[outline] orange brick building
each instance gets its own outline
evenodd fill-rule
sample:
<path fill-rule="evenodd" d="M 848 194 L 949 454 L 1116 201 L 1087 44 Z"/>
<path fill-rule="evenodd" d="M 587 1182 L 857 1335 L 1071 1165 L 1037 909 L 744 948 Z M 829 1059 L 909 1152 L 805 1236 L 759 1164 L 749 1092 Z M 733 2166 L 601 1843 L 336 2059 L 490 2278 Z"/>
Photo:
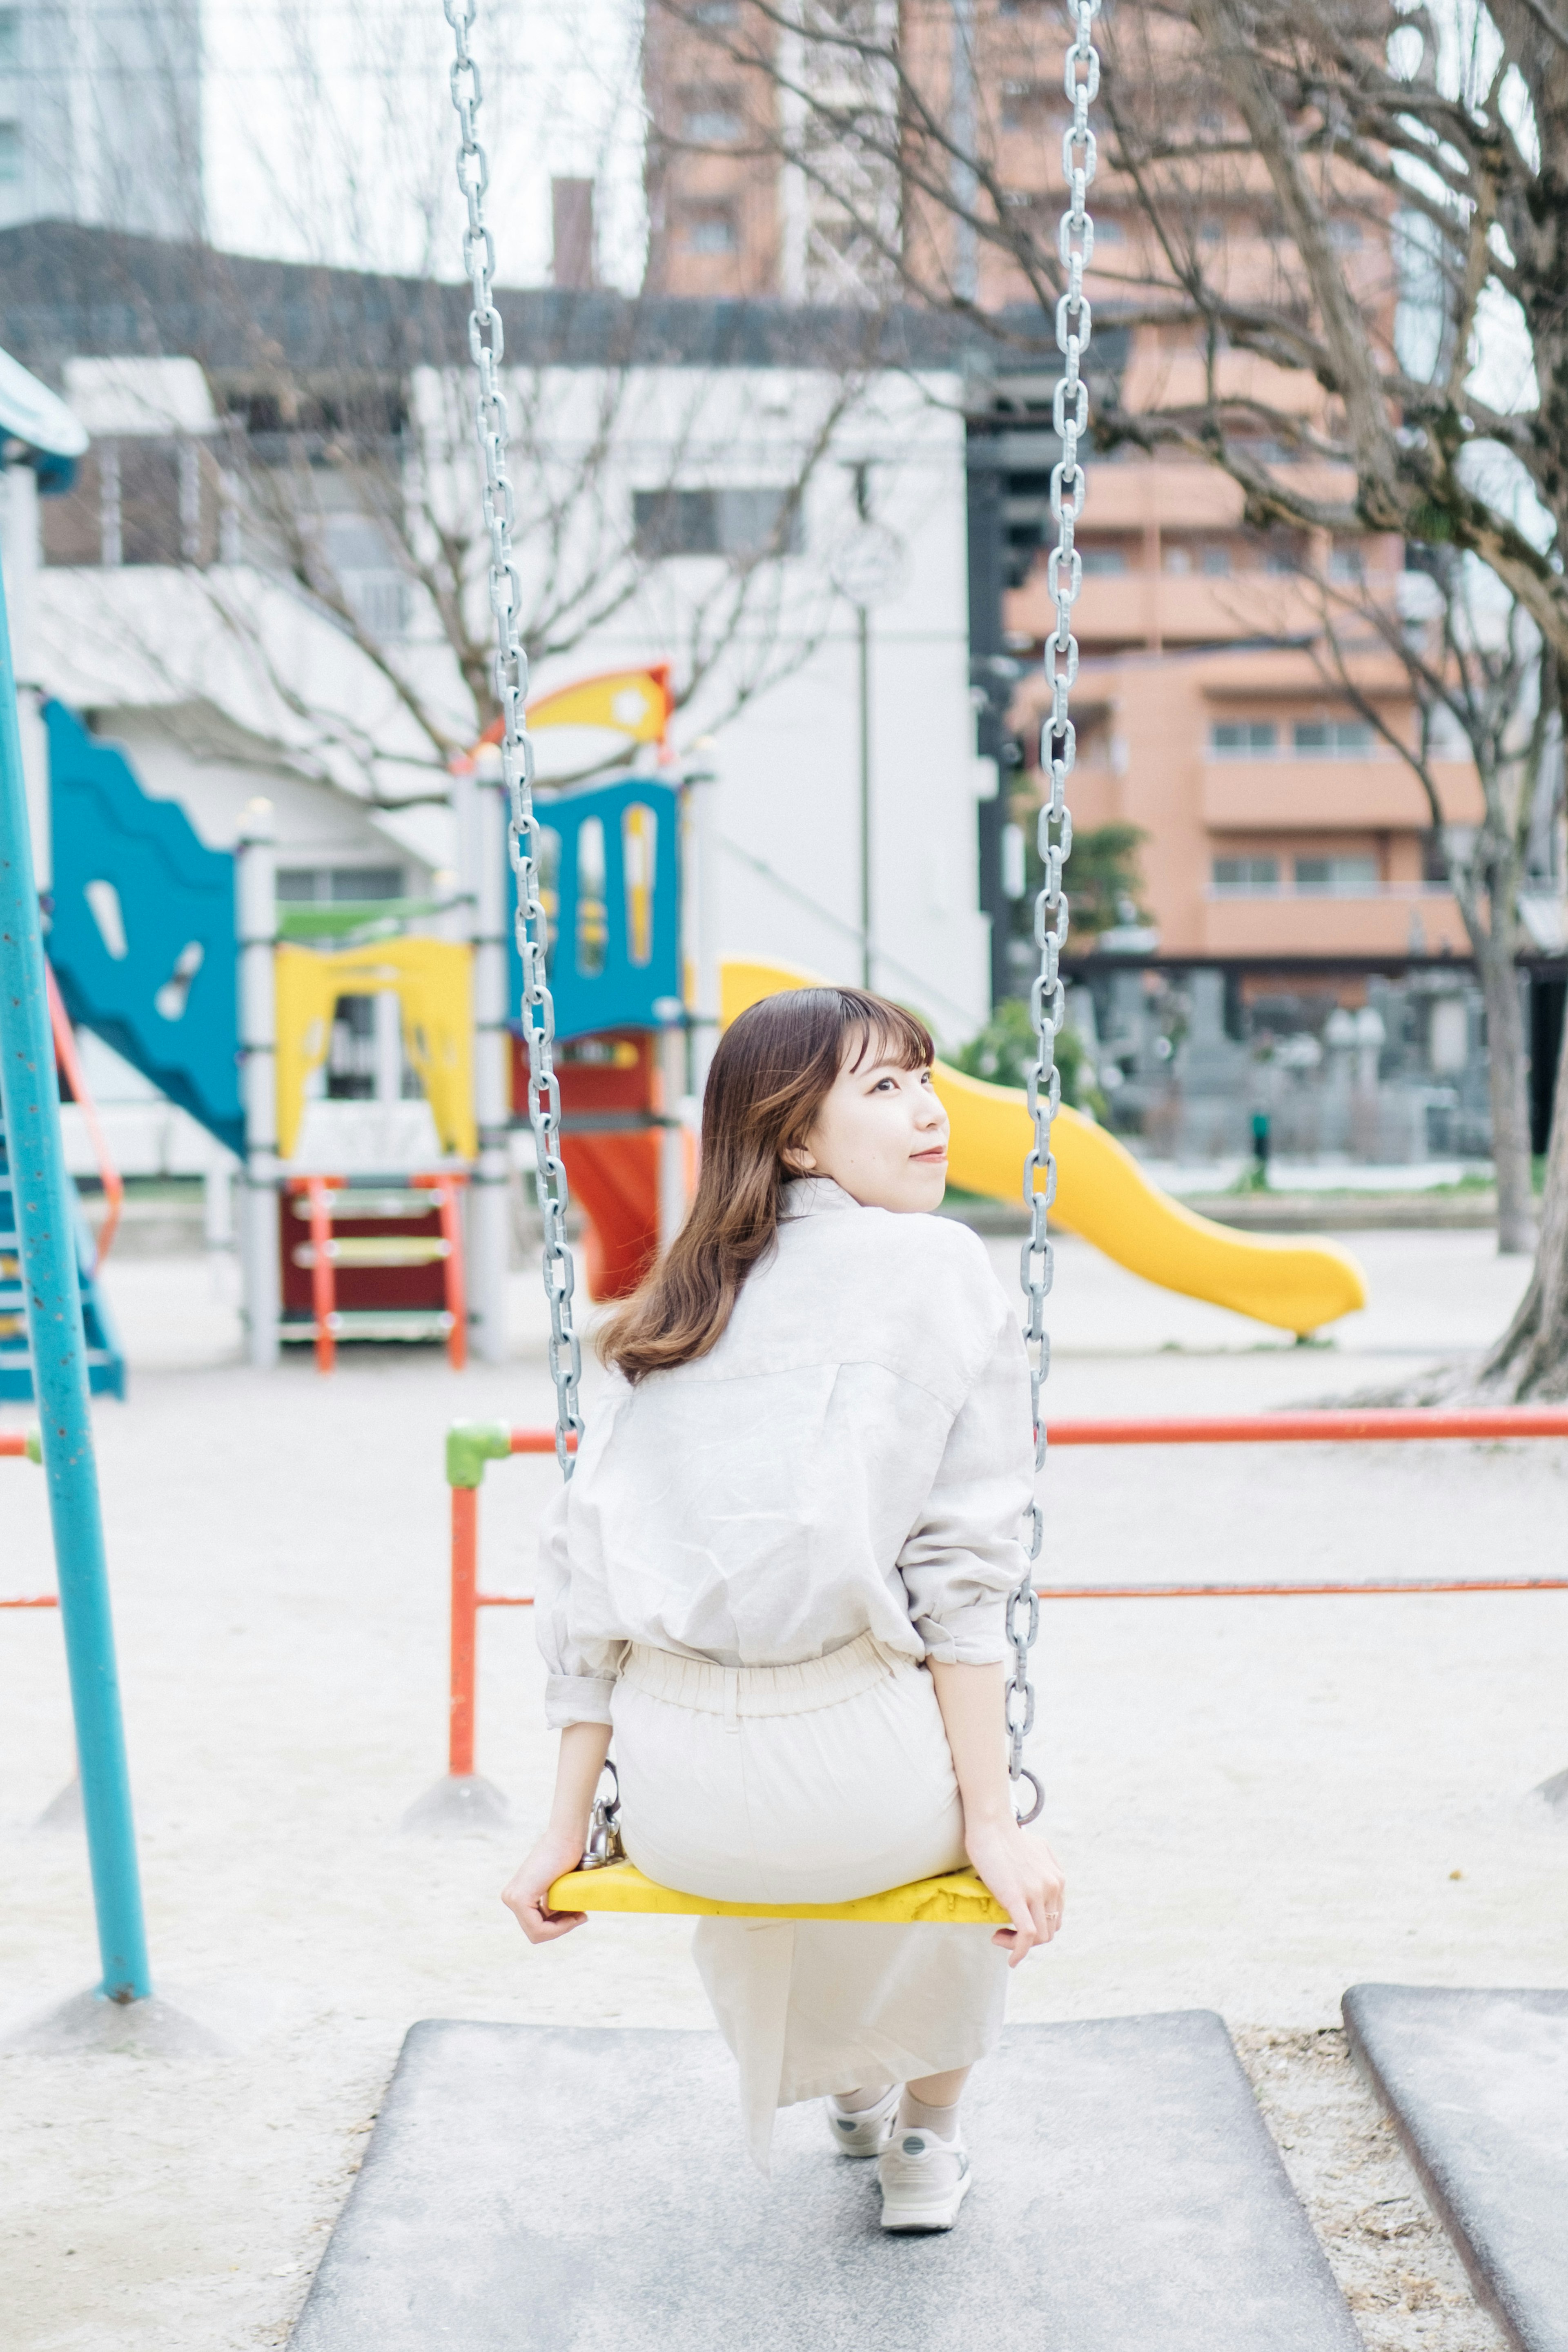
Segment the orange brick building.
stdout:
<path fill-rule="evenodd" d="M 1204 460 L 1121 454 L 1094 461 L 1079 539 L 1086 574 L 1074 618 L 1084 658 L 1074 702 L 1080 743 L 1073 804 L 1080 825 L 1123 822 L 1142 830 L 1141 894 L 1164 957 L 1389 959 L 1466 953 L 1458 909 L 1440 880 L 1428 804 L 1415 777 L 1334 686 L 1321 645 L 1324 601 L 1359 577 L 1366 595 L 1397 605 L 1404 554 L 1397 540 L 1336 547 L 1301 533 L 1246 531 L 1239 488 Z M 843 59 L 788 54 L 741 0 L 682 0 L 683 18 L 650 7 L 647 37 L 652 290 L 687 296 L 874 299 L 889 283 L 886 266 L 836 223 L 830 148 L 805 173 L 792 160 L 810 135 L 810 115 L 786 89 L 849 72 Z M 1058 10 L 1029 0 L 975 0 L 968 11 L 920 0 L 859 0 L 868 29 L 896 28 L 910 78 L 993 157 L 1009 205 L 1048 230 L 1060 204 L 1063 26 Z M 1055 616 L 1046 583 L 1054 353 L 1033 372 L 974 377 L 971 446 L 999 479 L 1001 643 L 1026 671 Z M 995 246 L 965 238 L 945 210 L 903 188 L 869 189 L 864 170 L 854 193 L 863 218 L 885 195 L 904 255 L 923 283 L 996 312 L 1040 311 L 1025 276 Z M 1281 261 L 1265 175 L 1244 155 L 1199 199 L 1191 228 L 1211 272 L 1237 292 L 1278 293 Z M 1093 196 L 1097 362 L 1115 340 L 1120 273 L 1143 268 L 1146 229 L 1103 156 Z M 1204 362 L 1190 332 L 1120 331 L 1122 402 L 1134 408 L 1199 396 Z M 1394 287 L 1385 222 L 1348 205 L 1335 229 L 1358 294 L 1392 315 Z M 1229 352 L 1220 357 L 1221 389 L 1304 415 L 1322 397 L 1310 380 Z M 1358 654 L 1358 682 L 1398 729 L 1415 725 L 1401 667 L 1387 653 Z M 1455 757 L 1438 777 L 1447 822 L 1475 822 L 1479 787 L 1468 760 Z M 1032 747 L 1044 688 L 1026 674 L 1007 719 L 1020 742 Z M 781 77 L 742 67 L 726 51 L 762 40 Z M 975 650 L 985 665 L 984 593 L 976 601 Z M 861 108 L 878 100 L 864 69 L 850 95 Z M 1321 467 L 1310 488 L 1321 496 L 1347 487 Z M 972 568 L 984 556 L 972 500 Z"/>

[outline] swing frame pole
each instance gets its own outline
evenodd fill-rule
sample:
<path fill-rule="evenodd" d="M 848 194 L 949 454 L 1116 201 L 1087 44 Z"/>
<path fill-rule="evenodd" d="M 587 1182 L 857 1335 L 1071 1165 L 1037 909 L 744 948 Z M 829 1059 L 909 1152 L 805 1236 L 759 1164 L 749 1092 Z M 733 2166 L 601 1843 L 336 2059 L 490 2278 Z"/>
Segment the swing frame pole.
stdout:
<path fill-rule="evenodd" d="M 117 2004 L 145 2000 L 152 1991 L 135 1841 L 89 1404 L 86 1348 L 22 760 L 16 682 L 3 586 L 0 583 L 0 1081 L 39 1423 L 41 1461 L 47 1481 L 102 1974 L 100 1992 Z"/>

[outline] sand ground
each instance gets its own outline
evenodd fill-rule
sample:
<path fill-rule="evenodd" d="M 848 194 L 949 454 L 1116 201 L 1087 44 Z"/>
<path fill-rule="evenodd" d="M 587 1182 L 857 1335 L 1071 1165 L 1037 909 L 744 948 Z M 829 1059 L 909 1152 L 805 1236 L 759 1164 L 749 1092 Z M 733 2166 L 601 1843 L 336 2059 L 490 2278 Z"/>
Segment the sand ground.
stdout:
<path fill-rule="evenodd" d="M 444 1426 L 458 1414 L 542 1421 L 551 1410 L 536 1284 L 515 1278 L 513 1362 L 455 1376 L 426 1352 L 351 1357 L 329 1385 L 297 1356 L 266 1377 L 242 1366 L 226 1268 L 182 1259 L 127 1262 L 110 1275 L 132 1365 L 132 1401 L 96 1414 L 151 1937 L 160 1988 L 227 2046 L 205 2059 L 0 2055 L 0 2207 L 9 2236 L 6 2352 L 231 2352 L 285 2340 L 407 2024 L 418 2016 L 706 2024 L 681 1922 L 604 1921 L 540 1954 L 525 1948 L 495 1895 L 544 1804 L 549 1760 L 528 1614 L 493 1611 L 482 1621 L 479 1765 L 512 1801 L 516 1832 L 442 1843 L 400 1835 L 399 1818 L 444 1766 L 446 1633 Z M 1568 1763 L 1568 1593 L 1055 1604 L 1045 1611 L 1035 1760 L 1071 1887 L 1065 1935 L 1016 1979 L 1013 2014 L 1026 2020 L 1210 2006 L 1228 2020 L 1373 2352 L 1487 2352 L 1495 2342 L 1332 2030 L 1351 1982 L 1568 1985 L 1568 1824 L 1531 1792 Z M 1564 1571 L 1568 1444 L 1058 1453 L 1047 1475 L 1048 1573 L 1072 1582 Z M 1055 1412 L 1219 1412 L 1333 1398 L 1483 1344 L 1503 1322 L 1526 1273 L 1479 1234 L 1383 1233 L 1358 1240 L 1373 1301 L 1327 1349 L 1294 1349 L 1237 1318 L 1151 1289 L 1073 1242 L 1062 1244 L 1053 1308 Z M 71 1770 L 59 1626 L 50 1614 L 0 1616 L 0 2027 L 65 2000 L 97 1973 L 81 1835 L 32 1826 Z M 483 1494 L 485 1583 L 528 1589 L 534 1520 L 555 1473 L 547 1460 L 494 1466 Z M 41 1479 L 28 1465 L 0 1462 L 0 1591 L 39 1591 L 52 1582 Z"/>

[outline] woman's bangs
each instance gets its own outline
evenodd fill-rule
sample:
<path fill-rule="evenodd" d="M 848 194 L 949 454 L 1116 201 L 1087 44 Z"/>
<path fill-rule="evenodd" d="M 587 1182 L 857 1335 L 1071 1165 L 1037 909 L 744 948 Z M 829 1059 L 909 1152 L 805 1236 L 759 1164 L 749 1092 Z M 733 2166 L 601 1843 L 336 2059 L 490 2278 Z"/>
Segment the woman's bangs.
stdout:
<path fill-rule="evenodd" d="M 858 992 L 846 998 L 846 1047 L 843 1066 L 854 1072 L 871 1061 L 887 1060 L 908 1071 L 929 1066 L 935 1058 L 934 1040 L 921 1021 L 900 1005 Z"/>

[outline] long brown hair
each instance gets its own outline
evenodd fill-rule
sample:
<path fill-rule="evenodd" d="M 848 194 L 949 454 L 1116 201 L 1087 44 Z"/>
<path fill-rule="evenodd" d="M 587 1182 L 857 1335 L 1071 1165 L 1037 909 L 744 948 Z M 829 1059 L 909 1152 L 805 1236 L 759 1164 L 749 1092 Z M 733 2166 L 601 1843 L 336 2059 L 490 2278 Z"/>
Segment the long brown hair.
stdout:
<path fill-rule="evenodd" d="M 731 1025 L 718 1045 L 704 1090 L 700 1179 L 688 1220 L 633 1297 L 605 1324 L 598 1342 L 600 1355 L 635 1382 L 649 1372 L 694 1360 L 710 1350 L 723 1333 L 745 1278 L 776 1239 L 783 1187 L 792 1175 L 783 1154 L 803 1143 L 842 1067 L 858 1067 L 871 1047 L 908 1069 L 924 1067 L 933 1059 L 934 1043 L 922 1023 L 901 1007 L 858 990 L 825 986 L 785 991 L 753 1004 Z"/>

